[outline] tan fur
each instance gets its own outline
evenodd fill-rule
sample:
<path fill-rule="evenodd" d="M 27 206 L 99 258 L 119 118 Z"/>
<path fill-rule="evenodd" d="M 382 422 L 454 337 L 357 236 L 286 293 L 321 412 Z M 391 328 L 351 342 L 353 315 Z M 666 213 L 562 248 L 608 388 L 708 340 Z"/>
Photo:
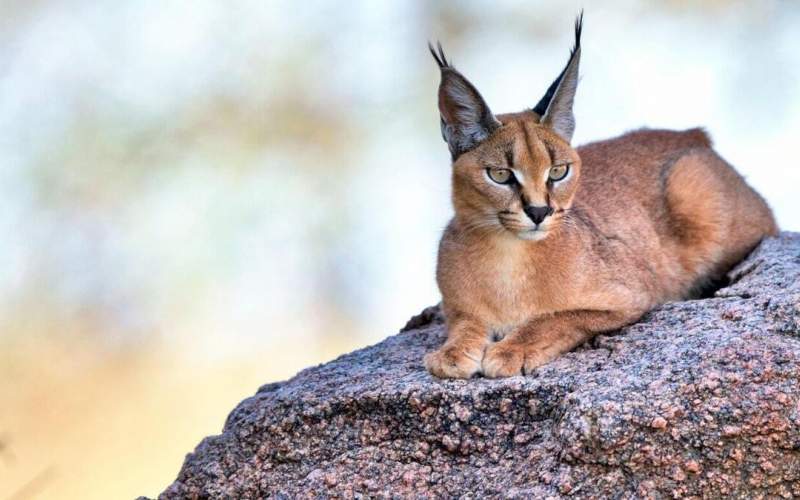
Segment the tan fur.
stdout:
<path fill-rule="evenodd" d="M 460 155 L 453 164 L 452 193 L 455 214 L 440 242 L 437 276 L 447 320 L 448 339 L 440 349 L 425 356 L 425 365 L 435 376 L 465 378 L 480 372 L 491 378 L 528 373 L 601 332 L 613 330 L 638 320 L 646 311 L 663 302 L 694 297 L 705 285 L 718 279 L 768 235 L 776 235 L 777 227 L 767 203 L 712 149 L 708 136 L 700 129 L 684 131 L 641 130 L 574 149 L 541 121 L 537 113 L 529 112 L 496 116 L 502 126 L 475 148 Z M 485 178 L 487 167 L 507 168 L 508 153 L 513 152 L 513 168 L 524 176 L 518 191 L 494 184 Z M 543 232 L 530 232 L 532 223 L 523 212 L 522 197 L 535 205 L 549 204 L 556 211 L 542 223 Z M 571 163 L 571 178 L 551 186 L 545 183 L 548 168 L 559 162 Z"/>

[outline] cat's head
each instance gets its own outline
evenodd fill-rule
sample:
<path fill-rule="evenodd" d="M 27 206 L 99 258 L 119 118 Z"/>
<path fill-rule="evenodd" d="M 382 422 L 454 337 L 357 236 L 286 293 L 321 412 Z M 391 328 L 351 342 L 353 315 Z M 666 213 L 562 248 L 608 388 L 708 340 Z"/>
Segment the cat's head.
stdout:
<path fill-rule="evenodd" d="M 442 134 L 449 147 L 453 159 L 452 194 L 456 217 L 465 228 L 512 233 L 521 239 L 542 240 L 562 223 L 572 203 L 578 185 L 581 163 L 578 153 L 570 145 L 575 125 L 572 107 L 578 79 L 582 14 L 575 22 L 575 44 L 565 67 L 536 106 L 523 112 L 495 116 L 475 87 L 448 62 L 441 47 L 431 51 L 441 70 L 441 82 L 438 95 Z"/>

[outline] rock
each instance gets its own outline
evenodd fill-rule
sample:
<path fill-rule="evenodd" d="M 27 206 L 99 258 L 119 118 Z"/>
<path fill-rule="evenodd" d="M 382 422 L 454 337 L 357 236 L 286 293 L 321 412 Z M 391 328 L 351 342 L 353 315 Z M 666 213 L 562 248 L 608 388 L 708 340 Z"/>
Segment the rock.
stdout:
<path fill-rule="evenodd" d="M 186 459 L 177 479 L 159 498 L 364 497 L 428 497 L 621 498 L 694 496 L 716 498 L 800 497 L 800 234 L 786 233 L 765 242 L 730 274 L 731 284 L 707 299 L 666 304 L 617 334 L 604 335 L 531 374 L 504 379 L 438 380 L 425 373 L 421 357 L 443 341 L 442 315 L 434 308 L 415 318 L 403 332 L 380 343 L 299 373 L 289 381 L 266 385 L 230 413 L 221 435 L 205 438 Z"/>

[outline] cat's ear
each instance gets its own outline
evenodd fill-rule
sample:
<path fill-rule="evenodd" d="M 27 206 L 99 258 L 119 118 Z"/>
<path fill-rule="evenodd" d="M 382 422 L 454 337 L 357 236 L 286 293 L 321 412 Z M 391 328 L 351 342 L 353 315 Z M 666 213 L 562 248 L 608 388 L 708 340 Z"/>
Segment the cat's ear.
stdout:
<path fill-rule="evenodd" d="M 575 119 L 573 111 L 574 98 L 578 82 L 581 50 L 580 42 L 582 27 L 583 11 L 575 21 L 575 44 L 571 51 L 569 61 L 560 74 L 552 83 L 543 97 L 532 110 L 540 116 L 540 122 L 549 127 L 566 140 L 571 141 L 575 127 Z"/>
<path fill-rule="evenodd" d="M 429 48 L 441 71 L 441 81 L 438 93 L 438 104 L 440 112 L 442 136 L 447 143 L 454 160 L 463 153 L 473 148 L 488 137 L 495 130 L 501 126 L 476 88 L 448 62 L 440 44 L 438 44 L 438 53 L 430 43 Z"/>

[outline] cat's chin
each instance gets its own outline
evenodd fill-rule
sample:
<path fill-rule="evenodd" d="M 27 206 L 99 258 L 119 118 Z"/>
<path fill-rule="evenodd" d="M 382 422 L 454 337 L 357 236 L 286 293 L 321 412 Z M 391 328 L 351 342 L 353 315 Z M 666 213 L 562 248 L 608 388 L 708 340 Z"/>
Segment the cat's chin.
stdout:
<path fill-rule="evenodd" d="M 526 230 L 517 232 L 516 235 L 518 238 L 529 241 L 539 241 L 545 239 L 548 235 L 550 231 L 538 229 L 533 229 L 531 230 Z"/>

